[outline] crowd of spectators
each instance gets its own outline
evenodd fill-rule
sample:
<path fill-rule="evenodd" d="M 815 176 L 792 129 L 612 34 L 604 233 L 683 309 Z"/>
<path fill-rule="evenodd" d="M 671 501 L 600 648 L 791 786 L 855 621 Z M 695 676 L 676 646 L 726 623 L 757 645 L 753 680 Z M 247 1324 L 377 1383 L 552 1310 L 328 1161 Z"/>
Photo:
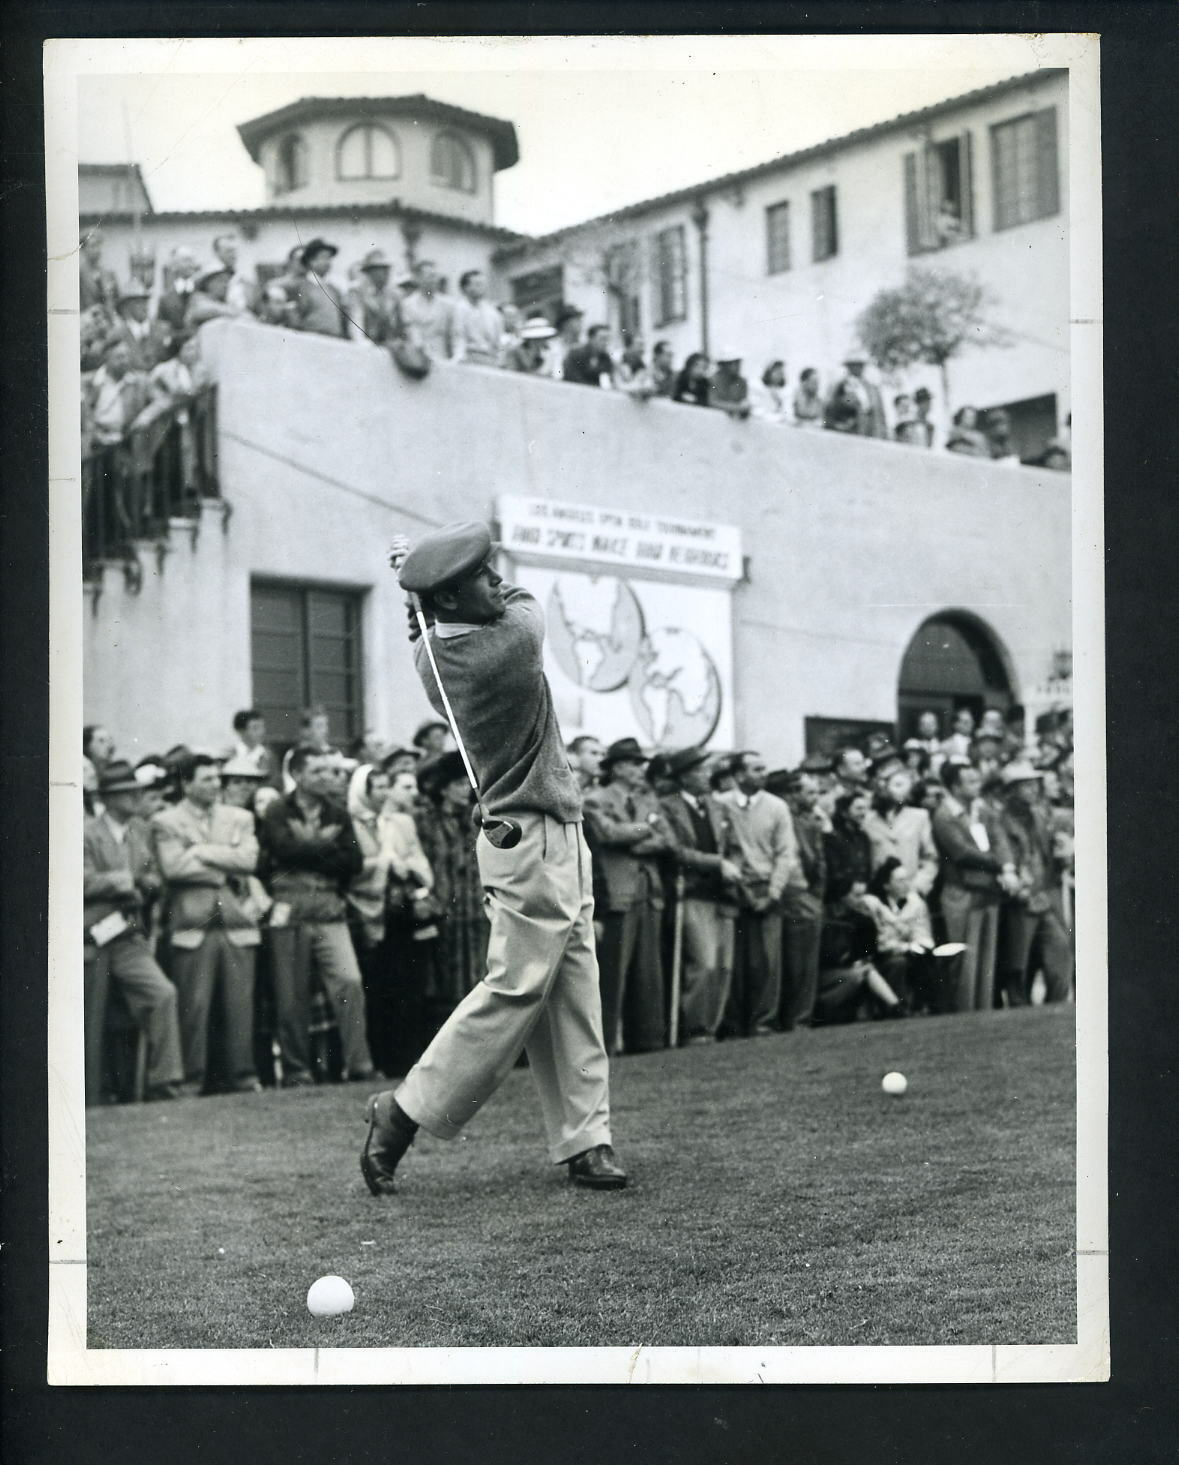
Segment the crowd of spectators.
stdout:
<path fill-rule="evenodd" d="M 927 449 L 937 446 L 931 393 L 924 387 L 894 395 L 890 419 L 879 386 L 866 375 L 867 357 L 852 352 L 825 388 L 816 367 L 805 366 L 791 390 L 785 361 L 775 358 L 751 382 L 740 349 L 725 345 L 713 355 L 694 351 L 677 367 L 669 341 L 655 341 L 649 352 L 643 339 L 625 332 L 615 347 L 607 324 L 586 324 L 585 313 L 572 303 L 525 318 L 515 305 L 491 302 L 485 272 L 472 268 L 461 274 L 454 295 L 433 261 L 421 258 L 400 275 L 382 249 L 372 249 L 349 267 L 344 286 L 332 278 L 338 247 L 319 237 L 291 249 L 283 272 L 261 284 L 239 272 L 237 238 L 227 233 L 212 241 L 212 262 L 203 264 L 191 249 L 177 248 L 167 261 L 154 315 L 149 318 L 150 290 L 136 281 L 120 287 L 101 263 L 102 233 L 92 229 L 81 243 L 83 414 L 86 440 L 113 441 L 142 420 L 144 408 L 185 400 L 200 379 L 199 349 L 191 344 L 206 321 L 229 317 L 386 347 L 406 372 L 424 376 L 435 361 L 469 362 L 594 387 L 724 411 L 734 417 L 890 440 Z M 998 407 L 983 412 L 965 405 L 956 411 L 941 447 L 950 452 L 1018 465 L 1008 412 Z M 1033 462 L 1064 471 L 1071 466 L 1070 423 Z"/>
<path fill-rule="evenodd" d="M 726 754 L 691 747 L 648 756 L 634 739 L 575 738 L 567 754 L 582 787 L 586 835 L 593 859 L 596 930 L 606 1045 L 615 1054 L 770 1035 L 826 1024 L 1068 1001 L 1072 995 L 1072 735 L 1068 712 L 1045 714 L 1027 741 L 1019 712 L 959 710 L 948 729 L 929 711 L 899 749 L 882 736 L 775 771 L 752 749 Z M 488 941 L 469 785 L 445 724 L 431 720 L 403 747 L 370 733 L 346 750 L 334 745 L 326 712 L 308 711 L 297 743 L 277 761 L 256 708 L 233 718 L 233 740 L 215 754 L 181 744 L 130 765 L 103 726 L 86 727 L 83 740 L 86 1102 L 347 1082 L 406 1072 L 456 1004 L 483 976 Z"/>

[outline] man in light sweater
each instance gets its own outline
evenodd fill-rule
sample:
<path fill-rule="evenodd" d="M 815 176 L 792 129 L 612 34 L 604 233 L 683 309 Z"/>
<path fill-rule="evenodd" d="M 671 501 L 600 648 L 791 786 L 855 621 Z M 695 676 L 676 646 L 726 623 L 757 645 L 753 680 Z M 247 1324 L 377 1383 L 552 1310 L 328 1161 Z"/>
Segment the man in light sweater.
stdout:
<path fill-rule="evenodd" d="M 734 978 L 723 1026 L 728 1032 L 759 1037 L 775 1031 L 780 1006 L 782 975 L 782 897 L 787 885 L 805 886 L 791 814 L 783 800 L 765 790 L 767 766 L 759 753 L 748 751 L 734 756 L 735 789 L 717 796 L 728 808 L 742 859 L 741 901 L 737 921 Z"/>
<path fill-rule="evenodd" d="M 390 558 L 403 588 L 419 596 L 428 618 L 432 616 L 431 648 L 476 776 L 481 804 L 491 818 L 513 819 L 522 829 L 520 842 L 502 849 L 480 836 L 476 850 L 491 924 L 486 975 L 456 1009 L 399 1089 L 374 1095 L 368 1106 L 369 1131 L 361 1158 L 361 1173 L 374 1196 L 393 1193 L 395 1170 L 420 1127 L 436 1138 L 453 1139 L 502 1083 L 524 1050 L 538 1093 L 552 1162 L 567 1164 L 572 1182 L 593 1188 L 621 1188 L 628 1181 L 611 1148 L 608 1061 L 604 1044 L 593 930 L 592 871 L 581 827 L 581 795 L 569 765 L 542 665 L 544 613 L 530 593 L 504 584 L 489 562 L 495 547 L 484 524 L 467 523 L 426 535 L 411 549 L 405 539 L 395 541 Z M 440 714 L 445 710 L 425 646 L 419 637 L 414 647 L 415 664 L 430 702 Z"/>

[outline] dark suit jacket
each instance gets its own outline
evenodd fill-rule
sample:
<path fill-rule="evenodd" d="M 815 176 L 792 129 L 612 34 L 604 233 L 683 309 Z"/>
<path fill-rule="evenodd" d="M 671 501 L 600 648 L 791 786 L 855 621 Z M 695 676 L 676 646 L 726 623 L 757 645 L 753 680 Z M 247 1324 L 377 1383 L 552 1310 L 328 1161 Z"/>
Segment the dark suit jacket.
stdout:
<path fill-rule="evenodd" d="M 320 826 L 340 826 L 331 843 L 305 840 L 292 827 L 292 822 L 304 818 L 295 794 L 274 801 L 266 811 L 259 830 L 264 875 L 268 876 L 274 899 L 291 905 L 292 919 L 327 922 L 346 919 L 345 895 L 348 884 L 363 869 L 363 856 L 345 806 L 336 800 L 323 799 Z"/>
<path fill-rule="evenodd" d="M 933 837 L 941 858 L 942 889 L 973 890 L 998 893 L 997 876 L 1004 865 L 1012 863 L 1011 849 L 998 819 L 984 802 L 979 801 L 977 822 L 983 824 L 990 846 L 990 851 L 981 850 L 971 831 L 972 820 L 971 813 L 945 798 L 932 815 Z"/>
<path fill-rule="evenodd" d="M 681 794 L 677 793 L 660 800 L 675 843 L 671 858 L 685 874 L 685 897 L 712 900 L 736 907 L 736 892 L 726 890 L 719 875 L 721 860 L 740 856 L 728 809 L 709 795 L 699 800 L 709 820 L 718 852 L 714 853 L 698 848 L 696 830 L 689 807 Z"/>
<path fill-rule="evenodd" d="M 656 795 L 651 789 L 643 788 L 634 792 L 635 816 L 631 817 L 627 809 L 627 793 L 618 783 L 587 789 L 583 799 L 584 817 L 591 829 L 604 883 L 606 899 L 600 913 L 623 912 L 638 904 L 647 903 L 662 909 L 663 898 L 660 874 L 661 857 L 673 844 L 672 835 Z"/>

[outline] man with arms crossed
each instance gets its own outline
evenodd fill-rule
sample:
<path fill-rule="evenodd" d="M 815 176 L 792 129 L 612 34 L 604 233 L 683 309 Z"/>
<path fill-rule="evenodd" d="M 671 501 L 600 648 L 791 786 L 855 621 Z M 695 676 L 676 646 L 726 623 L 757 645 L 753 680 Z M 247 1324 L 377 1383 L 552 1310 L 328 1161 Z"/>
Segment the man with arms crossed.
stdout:
<path fill-rule="evenodd" d="M 384 1091 L 368 1101 L 369 1131 L 361 1157 L 361 1173 L 374 1196 L 393 1193 L 395 1169 L 420 1127 L 436 1138 L 453 1139 L 491 1096 L 525 1051 L 538 1090 L 551 1160 L 567 1164 L 574 1184 L 616 1190 L 628 1182 L 611 1149 L 608 1079 L 593 931 L 592 873 L 581 825 L 581 795 L 566 756 L 542 665 L 543 610 L 528 592 L 504 584 L 489 562 L 494 548 L 485 525 L 466 523 L 425 535 L 413 549 L 399 537 L 390 552 L 402 588 L 420 597 L 423 610 L 435 620 L 430 644 L 478 783 L 480 802 L 491 818 L 513 819 L 523 833 L 514 848 L 498 848 L 481 836 L 476 850 L 491 923 L 486 976 L 459 1005 L 397 1091 Z M 425 646 L 419 638 L 414 645 L 415 663 L 427 695 L 439 714 L 445 710 Z"/>

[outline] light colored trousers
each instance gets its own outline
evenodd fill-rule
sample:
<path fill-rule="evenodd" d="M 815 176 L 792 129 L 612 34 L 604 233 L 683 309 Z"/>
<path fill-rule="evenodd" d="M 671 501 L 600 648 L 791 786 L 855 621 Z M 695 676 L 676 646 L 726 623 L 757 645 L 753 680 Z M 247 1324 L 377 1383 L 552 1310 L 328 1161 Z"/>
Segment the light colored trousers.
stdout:
<path fill-rule="evenodd" d="M 735 913 L 710 900 L 686 897 L 683 902 L 683 969 L 680 1007 L 686 1036 L 709 1034 L 715 1036 L 725 1009 L 732 981 L 735 931 Z"/>
<path fill-rule="evenodd" d="M 531 811 L 512 815 L 523 828 L 522 841 L 512 850 L 499 850 L 481 836 L 476 848 L 490 922 L 487 973 L 454 1011 L 395 1095 L 400 1108 L 429 1134 L 451 1140 L 493 1094 L 525 1050 L 539 1096 L 550 1156 L 558 1164 L 596 1145 L 610 1143 L 608 1058 L 604 1047 L 598 969 L 594 944 L 591 862 L 579 823 L 565 823 Z"/>
<path fill-rule="evenodd" d="M 955 971 L 943 996 L 943 1008 L 947 1011 L 989 1010 L 993 1007 L 996 969 L 999 919 L 999 900 L 988 894 L 958 887 L 943 888 L 941 902 L 948 941 L 965 943 L 967 948 L 954 962 Z"/>

